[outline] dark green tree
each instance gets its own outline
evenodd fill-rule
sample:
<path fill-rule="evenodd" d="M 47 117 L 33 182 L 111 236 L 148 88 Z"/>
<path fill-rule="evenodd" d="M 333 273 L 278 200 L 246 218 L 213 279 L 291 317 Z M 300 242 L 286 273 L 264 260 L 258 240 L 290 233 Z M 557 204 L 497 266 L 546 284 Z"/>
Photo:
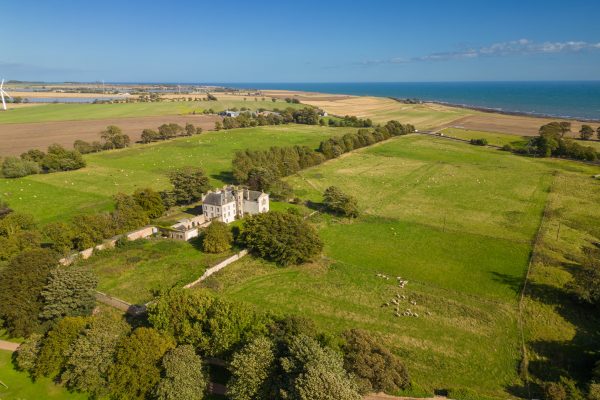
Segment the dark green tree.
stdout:
<path fill-rule="evenodd" d="M 202 247 L 205 252 L 210 253 L 221 253 L 231 249 L 233 238 L 233 234 L 227 224 L 219 221 L 213 221 L 205 230 L 202 236 Z"/>
<path fill-rule="evenodd" d="M 80 268 L 66 268 L 60 267 L 51 272 L 47 283 L 41 292 L 41 296 L 43 300 L 43 306 L 40 316 L 43 320 L 54 320 L 68 316 L 85 316 L 90 315 L 96 304 L 95 292 L 98 282 L 98 280 L 91 270 Z"/>
<path fill-rule="evenodd" d="M 150 221 L 147 212 L 137 202 L 133 196 L 122 194 L 118 194 L 114 196 L 115 202 L 115 209 L 112 214 L 112 217 L 115 229 L 120 233 L 136 229 L 147 225 Z"/>
<path fill-rule="evenodd" d="M 244 400 L 267 399 L 270 393 L 275 365 L 275 344 L 265 336 L 261 336 L 254 339 L 246 345 L 239 351 L 235 353 L 229 367 L 232 375 L 227 385 L 227 393 L 229 398 L 233 400 Z"/>
<path fill-rule="evenodd" d="M 379 392 L 384 391 L 388 393 L 395 393 L 407 387 L 410 383 L 409 377 L 406 368 L 400 359 L 383 346 L 380 341 L 373 337 L 365 331 L 354 329 L 346 332 L 342 335 L 345 342 L 343 346 L 344 354 L 344 363 L 345 369 L 356 377 L 361 393 L 365 394 L 373 392 Z"/>
<path fill-rule="evenodd" d="M 594 133 L 594 129 L 589 125 L 583 124 L 581 127 L 580 132 L 579 130 L 580 138 L 583 140 L 589 140 L 593 137 Z"/>
<path fill-rule="evenodd" d="M 27 336 L 40 328 L 39 315 L 43 306 L 41 293 L 48 280 L 50 273 L 56 268 L 58 261 L 54 252 L 44 249 L 34 249 L 22 252 L 12 259 L 6 267 L 0 271 L 0 317 L 4 322 L 4 326 L 12 336 Z"/>
<path fill-rule="evenodd" d="M 324 198 L 324 204 L 331 212 L 345 216 L 355 218 L 359 216 L 359 212 L 357 202 L 355 198 L 346 194 L 335 186 L 330 186 L 325 191 L 323 196 Z"/>
<path fill-rule="evenodd" d="M 53 378 L 60 374 L 65 366 L 72 346 L 84 329 L 87 323 L 86 319 L 79 317 L 67 317 L 62 319 L 50 330 L 42 341 L 41 349 L 37 358 L 36 364 L 32 375 L 37 378 L 43 376 Z"/>
<path fill-rule="evenodd" d="M 163 201 L 159 192 L 157 192 L 150 188 L 146 188 L 144 189 L 139 189 L 134 192 L 133 197 L 136 203 L 145 211 L 149 218 L 153 219 L 161 216 L 165 211 L 165 207 Z"/>
<path fill-rule="evenodd" d="M 52 222 L 43 227 L 43 233 L 49 242 L 52 249 L 61 255 L 65 255 L 69 253 L 73 247 L 73 240 L 75 236 L 75 233 L 71 224 L 58 221 L 60 222 Z"/>
<path fill-rule="evenodd" d="M 108 395 L 108 377 L 109 369 L 113 365 L 116 349 L 122 338 L 129 332 L 130 328 L 123 318 L 110 313 L 101 313 L 93 317 L 83 332 L 74 342 L 65 366 L 65 370 L 61 376 L 61 381 L 65 383 L 68 388 L 85 392 L 96 398 Z"/>
<path fill-rule="evenodd" d="M 241 242 L 245 244 L 249 250 L 263 258 L 273 261 L 281 265 L 300 264 L 311 260 L 321 252 L 323 244 L 315 228 L 298 216 L 287 213 L 269 212 L 251 216 L 245 219 L 241 234 Z"/>
<path fill-rule="evenodd" d="M 178 204 L 189 204 L 201 200 L 202 194 L 210 190 L 209 178 L 205 174 L 204 170 L 200 168 L 187 167 L 180 170 L 175 171 L 169 174 L 169 178 L 173 187 L 173 193 Z"/>
<path fill-rule="evenodd" d="M 204 397 L 208 384 L 208 377 L 203 368 L 203 364 L 201 359 L 195 352 L 193 346 L 187 345 L 181 345 L 167 352 L 162 359 L 163 375 L 156 389 L 155 395 L 157 400 L 181 400 L 196 399 L 200 400 Z"/>
<path fill-rule="evenodd" d="M 175 347 L 173 340 L 161 334 L 155 329 L 142 327 L 137 329 L 129 336 L 123 338 L 116 351 L 114 364 L 109 370 L 109 386 L 112 399 L 145 400 L 151 393 L 160 380 L 161 373 L 160 368 L 160 362 L 166 352 Z"/>
<path fill-rule="evenodd" d="M 41 167 L 48 172 L 53 172 L 75 170 L 85 167 L 86 163 L 79 152 L 75 150 L 67 150 L 63 147 L 57 144 L 49 146 L 45 157 L 41 162 Z"/>

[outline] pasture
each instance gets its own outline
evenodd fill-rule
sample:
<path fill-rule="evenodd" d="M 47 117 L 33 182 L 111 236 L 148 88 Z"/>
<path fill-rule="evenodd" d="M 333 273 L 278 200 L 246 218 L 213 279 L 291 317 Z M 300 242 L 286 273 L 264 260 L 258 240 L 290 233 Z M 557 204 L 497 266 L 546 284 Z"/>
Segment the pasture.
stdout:
<path fill-rule="evenodd" d="M 151 300 L 157 293 L 175 286 L 180 287 L 200 277 L 207 268 L 230 256 L 233 252 L 218 254 L 208 254 L 203 252 L 197 247 L 199 243 L 196 239 L 190 242 L 156 239 L 158 240 L 139 240 L 128 243 L 120 247 L 97 253 L 89 259 L 78 262 L 76 268 L 91 269 L 99 279 L 98 290 L 102 292 L 134 304 L 142 304 Z"/>
<path fill-rule="evenodd" d="M 253 303 L 266 310 L 299 314 L 313 318 L 325 329 L 333 331 L 359 327 L 379 333 L 392 349 L 404 358 L 415 381 L 431 389 L 466 387 L 488 396 L 506 398 L 519 383 L 517 368 L 521 356 L 518 323 L 518 298 L 535 236 L 556 170 L 571 170 L 574 175 L 598 169 L 554 160 L 541 161 L 443 139 L 412 135 L 387 141 L 304 171 L 289 180 L 299 197 L 320 203 L 323 190 L 333 184 L 357 198 L 364 215 L 352 221 L 327 215 L 315 219 L 325 243 L 324 257 L 311 265 L 283 268 L 252 258 L 246 258 L 208 280 L 206 284 L 228 297 Z M 398 300 L 400 314 L 409 309 L 420 317 L 395 316 L 396 305 L 383 306 L 393 298 Z M 404 290 L 397 285 L 397 275 L 409 281 Z"/>
<path fill-rule="evenodd" d="M 213 185 L 220 186 L 231 182 L 231 162 L 235 152 L 246 148 L 263 149 L 273 146 L 304 145 L 314 148 L 324 139 L 332 135 L 338 135 L 356 130 L 356 128 L 334 128 L 300 125 L 280 125 L 282 126 L 249 128 L 215 132 L 206 132 L 200 135 L 144 145 L 136 145 L 127 149 L 108 151 L 84 156 L 88 164 L 85 168 L 75 171 L 36 175 L 15 179 L 0 179 L 0 199 L 7 201 L 14 210 L 31 214 L 41 223 L 70 218 L 78 214 L 109 210 L 112 206 L 112 196 L 117 193 L 131 193 L 139 188 L 149 187 L 161 190 L 169 187 L 167 172 L 186 166 L 201 166 L 210 177 Z"/>

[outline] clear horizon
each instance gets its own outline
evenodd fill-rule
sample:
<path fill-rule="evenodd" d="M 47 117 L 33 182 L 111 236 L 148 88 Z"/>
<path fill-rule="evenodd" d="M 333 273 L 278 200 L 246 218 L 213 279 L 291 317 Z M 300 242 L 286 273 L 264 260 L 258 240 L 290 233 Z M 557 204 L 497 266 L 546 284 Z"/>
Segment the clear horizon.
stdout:
<path fill-rule="evenodd" d="M 250 4 L 234 0 L 223 7 L 207 2 L 176 1 L 166 4 L 149 4 L 141 1 L 121 2 L 110 0 L 101 4 L 62 1 L 44 2 L 32 7 L 23 3 L 13 2 L 3 6 L 3 20 L 6 34 L 0 47 L 0 76 L 10 80 L 58 82 L 131 82 L 310 83 L 526 81 L 581 81 L 600 80 L 600 27 L 595 20 L 600 11 L 600 2 L 578 0 L 570 2 L 532 0 L 525 3 L 513 0 L 482 3 L 470 0 L 442 4 L 431 0 L 416 4 L 380 0 L 349 5 L 339 0 L 323 3 L 309 0 L 287 4 L 271 1 Z"/>

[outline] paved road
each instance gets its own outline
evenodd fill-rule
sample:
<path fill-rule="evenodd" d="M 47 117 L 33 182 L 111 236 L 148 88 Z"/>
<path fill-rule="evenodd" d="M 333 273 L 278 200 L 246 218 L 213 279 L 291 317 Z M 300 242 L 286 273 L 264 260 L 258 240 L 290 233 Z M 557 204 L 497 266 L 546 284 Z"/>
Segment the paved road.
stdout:
<path fill-rule="evenodd" d="M 16 343 L 3 340 L 0 340 L 0 350 L 16 351 L 19 346 L 19 343 Z"/>

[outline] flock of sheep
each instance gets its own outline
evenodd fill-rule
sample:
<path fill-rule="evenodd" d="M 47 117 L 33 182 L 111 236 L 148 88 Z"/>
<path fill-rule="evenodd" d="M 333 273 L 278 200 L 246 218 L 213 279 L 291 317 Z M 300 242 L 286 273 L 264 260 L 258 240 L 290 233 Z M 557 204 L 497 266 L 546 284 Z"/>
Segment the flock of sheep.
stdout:
<path fill-rule="evenodd" d="M 397 317 L 405 316 L 406 317 L 414 317 L 419 318 L 419 313 L 413 312 L 410 308 L 406 308 L 404 312 L 400 312 L 401 302 L 408 301 L 411 305 L 416 306 L 417 304 L 416 300 L 410 299 L 404 294 L 397 293 L 390 301 L 382 304 L 382 307 L 394 307 L 394 315 Z M 396 277 L 398 284 L 398 288 L 404 289 L 408 282 L 408 280 L 403 279 L 399 276 Z M 386 275 L 381 273 L 377 273 L 376 276 L 386 280 L 390 280 L 390 277 Z"/>

